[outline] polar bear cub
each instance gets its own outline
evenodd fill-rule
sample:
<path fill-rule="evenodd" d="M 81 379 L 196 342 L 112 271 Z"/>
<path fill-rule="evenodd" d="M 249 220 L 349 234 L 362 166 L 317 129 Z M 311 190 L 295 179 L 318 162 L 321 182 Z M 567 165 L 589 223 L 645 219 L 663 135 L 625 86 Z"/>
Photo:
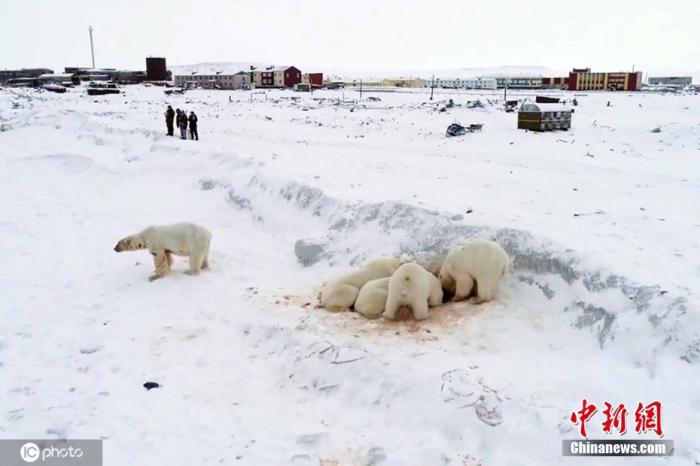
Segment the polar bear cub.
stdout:
<path fill-rule="evenodd" d="M 506 272 L 509 266 L 509 256 L 498 243 L 491 241 L 478 241 L 465 246 L 459 246 L 450 250 L 440 270 L 439 277 L 442 288 L 454 294 L 454 301 L 468 298 L 476 284 L 477 296 L 477 303 L 487 302 L 493 299 L 493 293 L 499 280 Z"/>
<path fill-rule="evenodd" d="M 346 310 L 353 306 L 358 296 L 361 287 L 371 280 L 388 277 L 402 264 L 401 259 L 379 259 L 371 262 L 359 270 L 340 277 L 327 283 L 321 294 L 321 302 L 322 306 L 330 310 L 337 311 Z"/>
<path fill-rule="evenodd" d="M 353 308 L 359 313 L 370 319 L 375 319 L 380 317 L 384 311 L 386 306 L 390 277 L 385 277 L 367 282 L 360 290 Z"/>
<path fill-rule="evenodd" d="M 153 256 L 155 273 L 149 277 L 149 282 L 164 276 L 170 269 L 173 262 L 172 255 L 189 256 L 189 269 L 185 273 L 191 275 L 197 275 L 201 269 L 206 269 L 209 265 L 209 250 L 211 238 L 211 233 L 203 227 L 192 223 L 177 223 L 172 225 L 150 226 L 139 233 L 121 239 L 113 249 L 117 252 L 130 251 L 144 249 L 148 249 Z"/>
<path fill-rule="evenodd" d="M 411 306 L 415 320 L 423 320 L 429 317 L 428 306 L 437 306 L 442 303 L 443 291 L 439 281 L 435 276 L 416 263 L 408 263 L 399 267 L 390 278 L 388 286 L 388 293 L 385 310 L 381 317 L 392 320 L 396 317 L 396 313 L 401 306 Z"/>

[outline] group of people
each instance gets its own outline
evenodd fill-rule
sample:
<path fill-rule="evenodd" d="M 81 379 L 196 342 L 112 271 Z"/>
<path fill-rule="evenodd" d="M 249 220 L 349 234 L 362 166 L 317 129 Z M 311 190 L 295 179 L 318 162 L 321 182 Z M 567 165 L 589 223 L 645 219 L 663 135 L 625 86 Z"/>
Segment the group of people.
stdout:
<path fill-rule="evenodd" d="M 170 136 L 174 136 L 174 123 L 180 129 L 181 139 L 187 139 L 187 131 L 189 125 L 190 139 L 198 140 L 198 134 L 197 127 L 198 117 L 192 110 L 188 116 L 186 111 L 178 109 L 174 110 L 169 104 L 165 113 L 165 114 L 167 130 L 167 134 Z"/>

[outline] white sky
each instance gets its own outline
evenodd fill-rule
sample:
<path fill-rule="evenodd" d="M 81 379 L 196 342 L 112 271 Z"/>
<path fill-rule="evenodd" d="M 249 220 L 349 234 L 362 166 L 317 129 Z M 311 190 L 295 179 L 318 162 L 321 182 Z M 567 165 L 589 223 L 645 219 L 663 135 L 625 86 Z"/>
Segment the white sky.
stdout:
<path fill-rule="evenodd" d="M 634 68 L 645 71 L 679 71 L 700 69 L 700 0 L 588 0 L 545 2 L 518 0 L 435 0 L 431 1 L 365 0 L 339 1 L 323 0 L 0 0 L 0 68 L 49 66 L 59 73 L 64 66 L 90 66 L 88 26 L 93 25 L 97 66 L 144 70 L 146 56 L 166 56 L 169 66 L 218 61 L 253 62 L 295 65 L 303 69 L 421 70 L 508 65 L 540 65 L 563 71 L 575 66 L 609 71 Z"/>

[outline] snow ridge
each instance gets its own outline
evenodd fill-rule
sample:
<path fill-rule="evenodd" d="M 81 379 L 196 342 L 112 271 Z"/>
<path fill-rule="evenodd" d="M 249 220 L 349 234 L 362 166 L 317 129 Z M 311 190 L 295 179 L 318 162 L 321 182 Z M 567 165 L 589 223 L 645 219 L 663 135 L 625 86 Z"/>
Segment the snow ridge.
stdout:
<path fill-rule="evenodd" d="M 658 286 L 634 283 L 622 276 L 587 264 L 570 249 L 564 249 L 526 231 L 509 228 L 494 228 L 466 224 L 463 216 L 430 210 L 401 202 L 347 203 L 329 196 L 319 189 L 301 183 L 269 180 L 257 169 L 242 171 L 253 164 L 243 162 L 236 177 L 239 182 L 234 185 L 209 179 L 200 180 L 201 189 L 224 188 L 231 207 L 247 210 L 261 221 L 275 214 L 280 198 L 292 209 L 321 220 L 327 226 L 323 238 L 303 238 L 304 243 L 320 245 L 319 254 L 312 263 L 322 261 L 330 265 L 345 262 L 355 266 L 367 260 L 378 251 L 362 242 L 368 230 L 384 235 L 384 254 L 408 254 L 434 272 L 451 247 L 460 243 L 490 238 L 502 244 L 511 257 L 513 275 L 516 280 L 536 288 L 551 301 L 559 292 L 569 295 L 561 311 L 571 314 L 571 326 L 593 332 L 601 348 L 608 346 L 616 339 L 638 338 L 639 317 L 643 316 L 645 332 L 654 341 L 651 354 L 667 347 L 686 362 L 696 364 L 700 358 L 700 336 L 690 329 L 698 327 L 689 321 L 696 318 L 688 313 L 689 299 Z"/>

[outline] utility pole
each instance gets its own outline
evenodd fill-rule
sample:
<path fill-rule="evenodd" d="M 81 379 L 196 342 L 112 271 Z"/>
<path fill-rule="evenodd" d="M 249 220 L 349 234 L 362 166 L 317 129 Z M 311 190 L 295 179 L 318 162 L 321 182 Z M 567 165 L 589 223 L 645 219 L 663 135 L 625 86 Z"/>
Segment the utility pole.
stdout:
<path fill-rule="evenodd" d="M 95 66 L 95 61 L 94 50 L 93 37 L 92 33 L 93 29 L 92 26 L 89 26 L 90 45 L 91 49 L 92 63 L 92 67 L 94 70 Z"/>
<path fill-rule="evenodd" d="M 360 80 L 360 99 L 362 99 L 363 86 L 363 82 L 361 78 Z"/>
<path fill-rule="evenodd" d="M 433 94 L 435 85 L 434 84 L 435 78 L 433 73 L 431 81 L 431 92 L 430 99 L 432 102 L 433 98 Z"/>
<path fill-rule="evenodd" d="M 508 83 L 506 78 L 504 88 L 504 103 L 507 102 L 507 93 Z"/>

